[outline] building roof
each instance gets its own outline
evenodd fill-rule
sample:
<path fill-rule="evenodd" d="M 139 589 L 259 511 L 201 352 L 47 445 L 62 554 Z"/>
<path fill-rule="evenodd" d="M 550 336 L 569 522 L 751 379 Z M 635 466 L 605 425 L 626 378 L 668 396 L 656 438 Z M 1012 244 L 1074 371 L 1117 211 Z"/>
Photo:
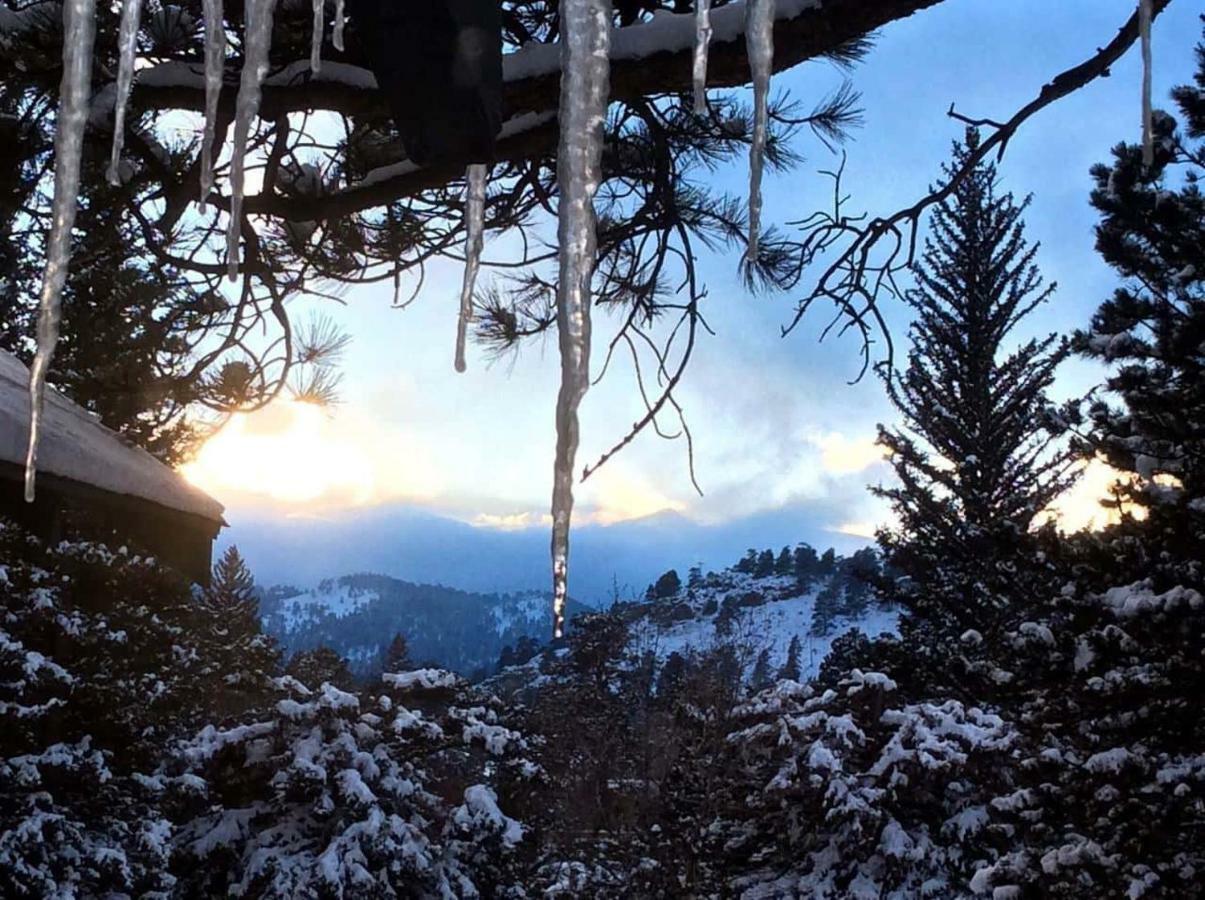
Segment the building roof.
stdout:
<path fill-rule="evenodd" d="M 97 417 L 48 387 L 38 454 L 38 471 L 114 494 L 144 500 L 169 509 L 202 517 L 223 525 L 223 505 L 185 480 L 181 475 L 140 448 L 134 447 L 98 421 Z M 28 369 L 14 356 L 0 349 L 0 464 L 7 463 L 23 467 L 27 448 L 29 421 Z"/>

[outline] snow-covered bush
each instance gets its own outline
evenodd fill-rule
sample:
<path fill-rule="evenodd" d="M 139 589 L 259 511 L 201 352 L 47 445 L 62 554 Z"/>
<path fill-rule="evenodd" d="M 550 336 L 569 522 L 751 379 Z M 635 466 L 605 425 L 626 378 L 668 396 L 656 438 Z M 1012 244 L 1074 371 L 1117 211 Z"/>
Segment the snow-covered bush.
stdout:
<path fill-rule="evenodd" d="M 194 816 L 183 824 L 176 838 L 176 871 L 190 893 L 258 897 L 348 897 L 503 896 L 513 878 L 508 868 L 524 838 L 524 826 L 502 812 L 490 780 L 504 770 L 522 770 L 523 738 L 500 722 L 488 699 L 471 695 L 462 681 L 443 671 L 385 675 L 381 691 L 361 697 L 326 683 L 314 691 L 287 676 L 278 681 L 279 698 L 266 717 L 227 729 L 206 728 L 182 747 L 178 765 L 203 785 L 204 795 L 193 799 Z"/>
<path fill-rule="evenodd" d="M 0 599 L 5 613 L 0 621 L 0 895 L 18 897 L 126 895 L 151 896 L 171 888 L 166 866 L 170 826 L 161 813 L 152 779 L 163 746 L 174 735 L 204 718 L 204 698 L 193 689 L 199 655 L 190 635 L 194 611 L 189 590 L 180 579 L 152 562 L 91 544 L 63 544 L 49 549 L 11 524 L 0 522 Z"/>

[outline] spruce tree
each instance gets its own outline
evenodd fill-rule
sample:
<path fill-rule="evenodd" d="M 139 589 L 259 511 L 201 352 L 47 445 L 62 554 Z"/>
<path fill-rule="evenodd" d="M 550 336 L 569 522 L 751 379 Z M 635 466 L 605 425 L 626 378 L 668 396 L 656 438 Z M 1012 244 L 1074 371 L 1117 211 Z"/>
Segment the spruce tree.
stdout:
<path fill-rule="evenodd" d="M 269 679 L 277 674 L 280 667 L 280 653 L 273 639 L 262 631 L 259 610 L 259 598 L 253 577 L 236 546 L 232 545 L 224 553 L 214 567 L 210 585 L 202 595 L 198 627 L 199 636 L 205 649 L 203 677 L 213 680 L 212 690 L 219 718 L 224 718 L 254 706 L 267 694 Z"/>
<path fill-rule="evenodd" d="M 1068 347 L 1054 334 L 1008 347 L 1020 322 L 1053 294 L 1054 285 L 1045 286 L 1034 262 L 1038 247 L 1026 241 L 1022 216 L 1028 203 L 1000 190 L 995 167 L 983 162 L 934 211 L 922 258 L 915 268 L 916 286 L 906 297 L 916 316 L 909 333 L 912 345 L 904 372 L 881 372 L 903 427 L 879 427 L 879 443 L 889 450 L 898 485 L 874 490 L 889 501 L 898 523 L 878 535 L 889 564 L 902 575 L 898 600 L 906 607 L 918 650 L 941 660 L 948 654 L 934 646 L 973 630 L 994 635 L 1028 591 L 1038 550 L 1031 529 L 1039 513 L 1067 486 L 1068 454 L 1059 444 L 1047 391 Z M 965 143 L 956 145 L 946 176 L 962 166 L 978 144 L 977 132 L 968 128 Z"/>

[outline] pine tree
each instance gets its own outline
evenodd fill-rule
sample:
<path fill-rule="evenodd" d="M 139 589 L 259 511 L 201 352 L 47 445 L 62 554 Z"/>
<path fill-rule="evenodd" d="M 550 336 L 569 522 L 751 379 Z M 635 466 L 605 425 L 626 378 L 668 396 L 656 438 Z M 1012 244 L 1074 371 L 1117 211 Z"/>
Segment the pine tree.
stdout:
<path fill-rule="evenodd" d="M 766 549 L 757 555 L 755 568 L 753 573 L 755 577 L 762 578 L 772 576 L 775 570 L 775 556 L 772 550 Z"/>
<path fill-rule="evenodd" d="M 1076 336 L 1079 351 L 1113 367 L 1106 384 L 1109 398 L 1094 403 L 1089 412 L 1091 430 L 1081 446 L 1086 453 L 1101 453 L 1113 467 L 1128 475 L 1118 489 L 1123 512 L 1143 511 L 1146 523 L 1128 522 L 1113 536 L 1137 542 L 1126 553 L 1132 577 L 1157 577 L 1171 586 L 1187 577 L 1200 579 L 1201 546 L 1205 545 L 1205 197 L 1201 190 L 1205 162 L 1205 43 L 1198 44 L 1196 84 L 1179 87 L 1172 93 L 1186 126 L 1182 133 L 1172 116 L 1160 112 L 1155 119 L 1156 149 L 1152 168 L 1144 167 L 1140 147 L 1122 144 L 1114 148 L 1112 165 L 1094 166 L 1092 204 L 1102 216 L 1097 229 L 1097 250 L 1124 281 L 1094 315 L 1090 331 Z M 1142 546 L 1158 546 L 1159 553 L 1143 553 Z M 1196 576 L 1184 570 L 1196 566 Z"/>
<path fill-rule="evenodd" d="M 802 645 L 799 636 L 794 634 L 789 644 L 787 658 L 778 673 L 778 679 L 783 680 L 800 681 L 802 676 L 801 661 Z"/>
<path fill-rule="evenodd" d="M 832 632 L 837 618 L 841 615 L 843 595 L 841 579 L 835 577 L 822 588 L 817 595 L 813 609 L 811 628 L 811 634 L 818 637 L 824 637 Z"/>
<path fill-rule="evenodd" d="M 784 546 L 781 550 L 776 560 L 774 574 L 778 576 L 788 576 L 792 574 L 793 568 L 793 558 L 792 553 L 789 547 Z"/>
<path fill-rule="evenodd" d="M 882 373 L 890 398 L 904 420 L 902 429 L 879 427 L 879 443 L 888 449 L 899 485 L 874 490 L 889 501 L 899 524 L 878 536 L 890 564 L 904 576 L 899 598 L 911 615 L 906 627 L 922 628 L 919 645 L 941 657 L 933 642 L 954 639 L 971 628 L 991 635 L 1027 593 L 1025 585 L 1038 552 L 1030 530 L 1036 517 L 1067 485 L 1068 454 L 1057 443 L 1046 392 L 1068 349 L 1055 335 L 1029 340 L 1009 352 L 1006 344 L 1025 317 L 1049 298 L 1055 286 L 1045 286 L 1034 262 L 1038 247 L 1026 241 L 1022 219 L 1027 203 L 1000 191 L 994 166 L 982 162 L 934 212 L 922 259 L 916 266 L 916 286 L 906 297 L 916 314 L 906 370 Z M 965 144 L 956 145 L 946 175 L 960 167 L 979 143 L 975 129 L 968 129 Z"/>
<path fill-rule="evenodd" d="M 749 686 L 752 691 L 760 691 L 771 684 L 772 676 L 770 665 L 769 648 L 762 648 L 756 660 L 750 676 Z"/>
<path fill-rule="evenodd" d="M 396 673 L 408 671 L 412 666 L 410 658 L 408 642 L 403 634 L 397 633 L 386 648 L 383 657 L 383 671 L 389 673 Z M 503 657 L 509 651 L 513 661 L 514 655 L 514 650 L 508 646 L 503 650 Z M 511 663 L 501 663 L 501 665 L 515 664 Z"/>

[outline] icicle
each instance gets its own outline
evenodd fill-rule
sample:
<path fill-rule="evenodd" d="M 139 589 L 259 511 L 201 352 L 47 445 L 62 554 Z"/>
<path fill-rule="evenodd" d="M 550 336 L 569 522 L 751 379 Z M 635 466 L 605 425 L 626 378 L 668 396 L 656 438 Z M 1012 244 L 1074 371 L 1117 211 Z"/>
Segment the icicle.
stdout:
<path fill-rule="evenodd" d="M 610 0 L 561 0 L 561 45 L 560 142 L 557 156 L 559 269 L 557 301 L 561 380 L 556 409 L 557 440 L 552 503 L 552 555 L 554 604 L 554 638 L 563 634 L 568 572 L 569 531 L 573 502 L 573 470 L 579 438 L 578 407 L 589 386 L 591 279 L 597 251 L 593 199 L 599 184 L 602 136 L 609 94 Z"/>
<path fill-rule="evenodd" d="M 123 0 L 122 5 L 118 39 L 119 61 L 116 89 L 114 127 L 110 164 L 107 175 L 110 185 L 120 184 L 120 158 L 124 140 L 124 123 L 134 72 L 136 44 L 140 21 L 141 0 Z"/>
<path fill-rule="evenodd" d="M 773 60 L 773 26 L 776 8 L 775 0 L 748 0 L 746 11 L 746 40 L 754 91 L 754 122 L 750 156 L 750 181 L 748 205 L 749 233 L 746 257 L 751 263 L 757 259 L 762 205 L 761 185 L 768 130 L 768 100 Z"/>
<path fill-rule="evenodd" d="M 712 30 L 710 18 L 710 0 L 696 0 L 696 24 L 693 65 L 694 112 L 701 116 L 707 111 L 706 96 L 706 88 L 709 46 L 712 36 Z"/>
<path fill-rule="evenodd" d="M 227 236 L 228 274 L 231 281 L 235 280 L 238 272 L 241 216 L 244 194 L 245 154 L 251 128 L 258 113 L 263 79 L 268 69 L 268 58 L 272 33 L 275 0 L 247 0 L 245 51 L 245 57 L 236 104 L 231 167 L 231 199 L 230 220 Z"/>
<path fill-rule="evenodd" d="M 313 14 L 310 65 L 313 74 L 321 71 L 321 51 L 324 33 L 325 0 L 312 0 Z"/>
<path fill-rule="evenodd" d="M 84 136 L 88 120 L 91 89 L 92 52 L 95 26 L 95 0 L 68 0 L 64 5 L 63 72 L 60 84 L 60 99 L 55 138 L 54 190 L 44 272 L 40 291 L 36 354 L 30 372 L 30 429 L 26 460 L 24 494 L 27 502 L 35 500 L 36 463 L 46 380 L 58 337 L 61 315 L 61 296 L 70 265 L 71 240 L 79 193 L 80 169 Z"/>
<path fill-rule="evenodd" d="M 1148 169 L 1153 166 L 1154 160 L 1152 96 L 1152 63 L 1151 26 L 1153 14 L 1152 0 L 1139 0 L 1139 25 L 1143 70 L 1142 93 L 1143 164 Z"/>
<path fill-rule="evenodd" d="M 345 12 L 345 4 L 344 0 L 336 0 L 335 20 L 332 38 L 333 47 L 341 52 L 345 49 L 344 44 Z"/>
<path fill-rule="evenodd" d="M 223 0 L 203 0 L 203 13 L 205 21 L 204 54 L 205 104 L 201 154 L 200 187 L 200 205 L 202 214 L 206 209 L 206 201 L 213 188 L 213 144 L 215 139 L 217 110 L 223 83 L 226 49 L 226 37 L 224 27 Z"/>
<path fill-rule="evenodd" d="M 465 354 L 468 325 L 472 317 L 473 295 L 480 263 L 484 231 L 484 210 L 488 169 L 485 164 L 470 164 L 466 170 L 467 181 L 466 190 L 466 224 L 465 265 L 460 302 L 455 353 L 455 370 L 462 373 L 466 370 Z"/>

